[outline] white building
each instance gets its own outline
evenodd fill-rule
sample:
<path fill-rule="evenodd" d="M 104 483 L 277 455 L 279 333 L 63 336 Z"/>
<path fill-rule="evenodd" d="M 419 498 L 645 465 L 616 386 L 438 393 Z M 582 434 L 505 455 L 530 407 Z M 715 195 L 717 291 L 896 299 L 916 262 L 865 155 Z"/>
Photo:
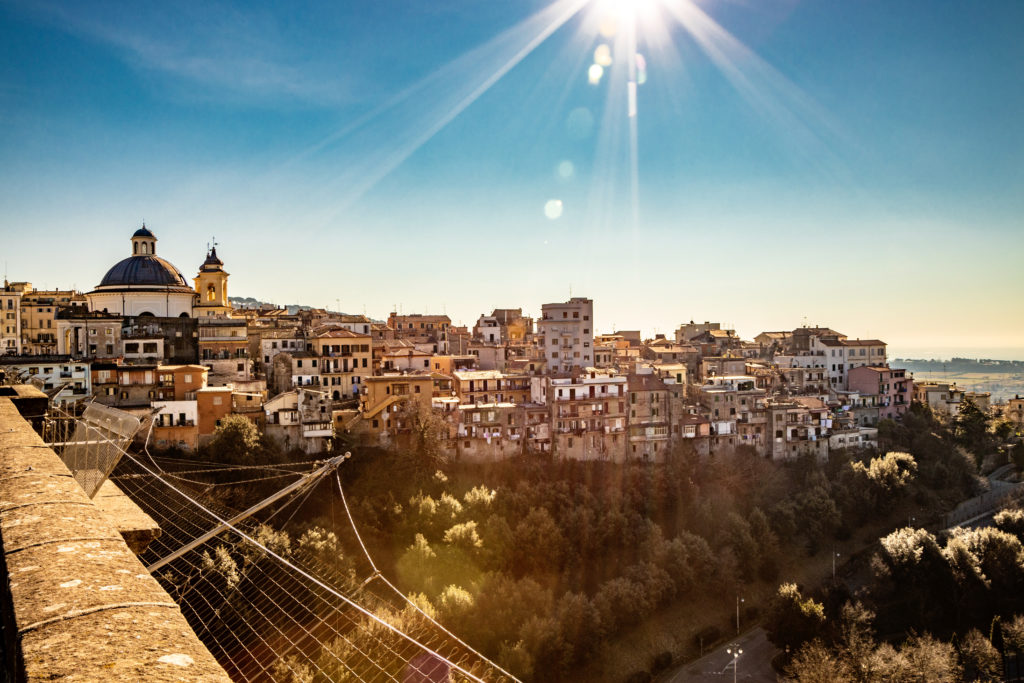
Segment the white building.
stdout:
<path fill-rule="evenodd" d="M 192 317 L 195 292 L 176 267 L 167 261 L 156 256 L 156 236 L 143 225 L 131 238 L 132 248 L 131 255 L 110 268 L 96 289 L 86 295 L 90 311 L 100 311 L 127 316 Z"/>
<path fill-rule="evenodd" d="M 9 382 L 12 378 L 18 383 L 32 383 L 45 392 L 50 393 L 59 387 L 63 387 L 51 400 L 56 403 L 63 403 L 79 401 L 91 396 L 91 366 L 89 362 L 75 359 L 65 356 L 0 356 L 0 370 L 4 370 Z"/>
<path fill-rule="evenodd" d="M 879 340 L 842 339 L 832 340 L 813 337 L 811 341 L 812 354 L 822 358 L 829 372 L 829 381 L 833 390 L 848 390 L 848 372 L 855 367 L 868 366 L 882 367 L 886 365 L 886 344 Z"/>
<path fill-rule="evenodd" d="M 574 367 L 589 367 L 594 365 L 593 320 L 593 301 L 587 298 L 575 297 L 564 303 L 543 304 L 542 309 L 542 317 L 538 322 L 540 346 L 545 358 L 548 373 L 568 372 Z"/>
<path fill-rule="evenodd" d="M 10 283 L 5 279 L 3 288 L 0 292 L 0 354 L 13 354 L 20 355 L 22 351 L 21 299 L 24 293 L 32 289 L 28 282 Z"/>
<path fill-rule="evenodd" d="M 501 328 L 498 319 L 494 316 L 481 315 L 474 326 L 473 333 L 474 338 L 482 340 L 486 342 L 496 343 L 502 341 Z"/>

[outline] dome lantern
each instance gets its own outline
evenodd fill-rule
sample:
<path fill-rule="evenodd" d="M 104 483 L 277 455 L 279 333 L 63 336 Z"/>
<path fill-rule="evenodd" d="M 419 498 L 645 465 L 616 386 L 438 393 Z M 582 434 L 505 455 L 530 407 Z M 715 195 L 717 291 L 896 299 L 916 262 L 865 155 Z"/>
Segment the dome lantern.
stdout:
<path fill-rule="evenodd" d="M 132 245 L 132 250 L 131 255 L 136 256 L 155 255 L 155 249 L 156 237 L 143 223 L 142 227 L 133 234 L 131 239 Z"/>

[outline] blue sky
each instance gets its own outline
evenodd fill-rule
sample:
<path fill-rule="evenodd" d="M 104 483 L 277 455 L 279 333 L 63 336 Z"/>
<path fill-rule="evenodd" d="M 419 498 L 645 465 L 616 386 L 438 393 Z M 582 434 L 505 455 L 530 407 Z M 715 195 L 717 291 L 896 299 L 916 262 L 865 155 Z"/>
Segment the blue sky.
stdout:
<path fill-rule="evenodd" d="M 685 319 L 722 320 L 749 337 L 762 330 L 820 322 L 860 337 L 882 337 L 896 347 L 1024 347 L 1024 267 L 1024 80 L 1024 5 L 1018 1 L 961 2 L 741 0 L 650 0 L 638 11 L 637 40 L 648 78 L 638 87 L 637 144 L 638 220 L 633 222 L 624 11 L 581 0 L 504 2 L 457 0 L 314 3 L 68 3 L 0 0 L 0 251 L 10 279 L 89 290 L 128 249 L 128 238 L 143 218 L 160 238 L 159 251 L 191 278 L 212 235 L 231 275 L 230 292 L 282 303 L 301 302 L 383 317 L 391 310 L 446 312 L 466 324 L 495 306 L 530 310 L 575 294 L 594 298 L 598 329 L 633 328 L 667 333 Z M 588 83 L 587 72 L 601 43 L 609 45 L 613 62 L 598 84 Z M 552 221 L 543 207 L 559 199 L 564 212 Z M 616 32 L 606 31 L 609 12 L 620 12 Z"/>

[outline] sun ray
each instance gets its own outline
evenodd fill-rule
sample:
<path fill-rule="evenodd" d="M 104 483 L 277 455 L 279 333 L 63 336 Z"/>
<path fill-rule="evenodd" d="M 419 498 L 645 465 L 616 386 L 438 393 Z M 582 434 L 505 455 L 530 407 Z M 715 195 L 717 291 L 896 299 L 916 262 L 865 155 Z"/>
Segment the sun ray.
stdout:
<path fill-rule="evenodd" d="M 332 146 L 344 141 L 354 148 L 363 147 L 362 161 L 327 183 L 327 190 L 335 196 L 331 207 L 321 220 L 328 222 L 349 207 L 450 123 L 582 9 L 591 0 L 557 0 L 550 5 L 471 53 L 456 60 L 350 125 L 342 129 L 309 150 L 324 153 Z M 396 126 L 392 119 L 405 119 Z"/>
<path fill-rule="evenodd" d="M 822 107 L 776 69 L 733 36 L 691 0 L 661 0 L 668 13 L 678 21 L 706 55 L 747 103 L 766 120 L 797 146 L 794 150 L 806 161 L 819 164 L 825 158 L 833 168 L 840 166 L 832 148 L 851 145 L 849 138 Z"/>

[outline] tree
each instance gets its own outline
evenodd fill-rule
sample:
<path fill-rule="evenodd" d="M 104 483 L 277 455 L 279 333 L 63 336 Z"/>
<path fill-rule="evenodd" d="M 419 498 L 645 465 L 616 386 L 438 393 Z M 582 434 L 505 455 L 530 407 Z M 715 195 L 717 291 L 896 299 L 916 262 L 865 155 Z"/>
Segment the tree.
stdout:
<path fill-rule="evenodd" d="M 994 523 L 997 529 L 1016 536 L 1020 539 L 1024 540 L 1024 509 L 1020 508 L 1009 508 L 1001 511 L 994 516 Z"/>
<path fill-rule="evenodd" d="M 978 407 L 972 399 L 966 397 L 961 403 L 960 409 L 952 424 L 953 437 L 956 443 L 973 453 L 979 464 L 984 457 L 991 449 L 991 439 L 989 433 L 989 416 Z"/>
<path fill-rule="evenodd" d="M 769 640 L 780 648 L 788 648 L 792 651 L 796 651 L 805 643 L 816 637 L 825 623 L 824 606 L 810 598 L 804 598 L 796 584 L 787 583 L 779 586 L 778 590 L 768 606 L 764 624 Z"/>
<path fill-rule="evenodd" d="M 875 615 L 860 602 L 846 602 L 841 609 L 839 629 L 840 652 L 843 659 L 847 664 L 853 678 L 862 683 L 869 683 L 876 678 L 870 667 L 872 654 L 875 648 L 875 642 L 872 624 Z"/>
<path fill-rule="evenodd" d="M 966 680 L 977 681 L 984 683 L 994 683 L 1001 680 L 1002 659 L 999 653 L 988 639 L 978 629 L 972 629 L 961 640 L 959 645 L 960 657 L 967 676 Z"/>
<path fill-rule="evenodd" d="M 952 644 L 942 642 L 929 635 L 911 637 L 901 648 L 901 652 L 906 658 L 911 676 L 909 680 L 920 680 L 932 683 L 953 683 L 959 680 L 961 670 Z"/>
<path fill-rule="evenodd" d="M 838 657 L 819 640 L 814 640 L 801 648 L 787 667 L 787 673 L 792 681 L 799 683 L 849 683 L 855 680 L 847 663 Z"/>
<path fill-rule="evenodd" d="M 404 402 L 398 416 L 399 424 L 410 430 L 412 437 L 412 446 L 415 452 L 429 466 L 434 466 L 442 461 L 443 445 L 449 434 L 449 425 L 443 417 L 418 400 L 409 399 Z"/>
<path fill-rule="evenodd" d="M 221 420 L 208 447 L 214 460 L 234 464 L 251 464 L 257 459 L 260 442 L 260 433 L 255 424 L 243 415 L 229 414 Z"/>

